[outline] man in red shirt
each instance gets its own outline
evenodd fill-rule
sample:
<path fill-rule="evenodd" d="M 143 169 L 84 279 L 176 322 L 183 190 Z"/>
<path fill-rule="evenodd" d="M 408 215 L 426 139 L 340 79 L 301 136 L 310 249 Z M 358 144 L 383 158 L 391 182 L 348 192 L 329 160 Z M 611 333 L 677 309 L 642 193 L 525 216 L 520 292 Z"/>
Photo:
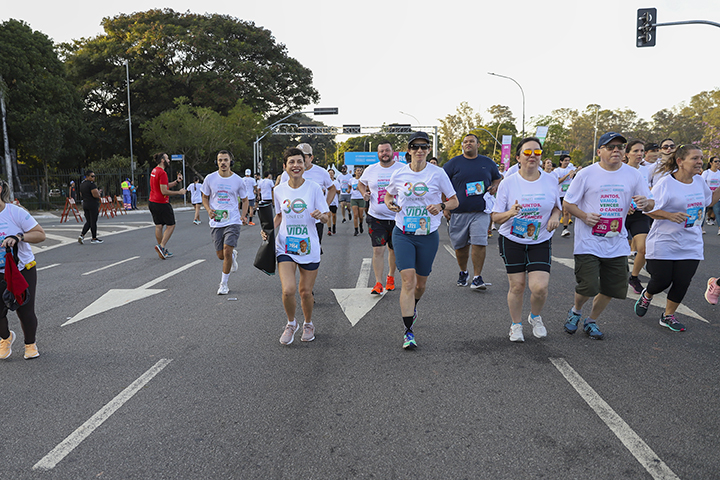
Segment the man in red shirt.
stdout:
<path fill-rule="evenodd" d="M 157 166 L 152 170 L 151 174 L 150 185 L 151 189 L 149 201 L 149 207 L 155 226 L 155 235 L 157 242 L 155 248 L 160 258 L 165 259 L 173 255 L 165 248 L 175 228 L 175 221 L 173 209 L 169 202 L 169 195 L 185 195 L 186 191 L 184 188 L 176 191 L 168 190 L 182 182 L 182 175 L 178 172 L 176 181 L 168 183 L 168 177 L 165 170 L 171 164 L 167 153 L 162 152 L 154 155 Z"/>

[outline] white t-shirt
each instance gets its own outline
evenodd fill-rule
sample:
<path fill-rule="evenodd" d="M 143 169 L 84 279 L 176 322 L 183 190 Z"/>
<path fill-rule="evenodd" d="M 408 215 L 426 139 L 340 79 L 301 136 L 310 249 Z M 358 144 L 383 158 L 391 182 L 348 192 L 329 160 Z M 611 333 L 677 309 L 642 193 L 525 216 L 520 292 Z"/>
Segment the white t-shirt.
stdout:
<path fill-rule="evenodd" d="M 653 188 L 658 182 L 662 178 L 668 174 L 665 172 L 659 171 L 661 160 L 659 159 L 655 163 L 648 166 L 649 176 L 649 188 Z"/>
<path fill-rule="evenodd" d="M 499 233 L 503 236 L 514 242 L 522 244 L 539 244 L 553 237 L 554 232 L 547 232 L 547 224 L 554 208 L 562 209 L 557 184 L 557 177 L 552 173 L 542 172 L 539 178 L 531 182 L 526 180 L 520 175 L 512 175 L 500 183 L 498 190 L 493 212 L 498 213 L 503 213 L 509 210 L 516 201 L 521 205 L 521 212 L 504 223 L 499 228 Z"/>
<path fill-rule="evenodd" d="M 31 214 L 22 208 L 8 202 L 0 215 L 0 243 L 8 236 L 20 233 L 26 233 L 38 224 Z M 17 266 L 19 270 L 23 270 L 26 265 L 34 260 L 34 256 L 30 244 L 21 240 L 18 244 L 18 262 Z M 0 271 L 4 272 L 5 262 L 5 252 L 3 249 L 0 253 Z"/>
<path fill-rule="evenodd" d="M 313 165 L 311 169 L 304 171 L 303 176 L 304 179 L 312 181 L 321 187 L 323 194 L 326 194 L 328 189 L 332 186 L 332 181 L 328 172 L 319 166 Z M 289 177 L 285 170 L 281 176 L 281 183 L 288 183 Z M 315 223 L 319 223 L 318 219 Z M 326 205 L 327 207 L 327 200 Z"/>
<path fill-rule="evenodd" d="M 709 169 L 702 172 L 702 177 L 705 181 L 709 187 L 712 192 L 720 186 L 720 170 L 714 172 Z"/>
<path fill-rule="evenodd" d="M 441 223 L 442 213 L 433 216 L 428 212 L 426 207 L 431 204 L 438 204 L 442 202 L 442 194 L 448 199 L 456 195 L 453 185 L 442 167 L 427 163 L 425 168 L 419 172 L 414 172 L 407 163 L 393 173 L 386 191 L 392 195 L 396 196 L 396 202 L 402 209 L 395 214 L 396 227 L 407 234 L 424 235 L 435 232 Z"/>
<path fill-rule="evenodd" d="M 316 226 L 316 220 L 310 215 L 313 211 L 318 210 L 323 213 L 329 211 L 325 195 L 319 185 L 314 182 L 306 180 L 298 189 L 291 188 L 287 182 L 279 184 L 274 191 L 274 201 L 275 211 L 282 214 L 282 221 L 276 232 L 276 255 L 289 255 L 297 264 L 320 263 L 320 244 Z"/>
<path fill-rule="evenodd" d="M 236 174 L 232 173 L 229 177 L 221 177 L 218 172 L 213 172 L 206 177 L 202 187 L 202 193 L 209 197 L 209 202 L 211 209 L 215 210 L 215 218 L 210 218 L 209 225 L 212 228 L 218 228 L 230 225 L 241 224 L 241 216 L 239 208 L 239 201 L 248 197 L 246 182 Z"/>
<path fill-rule="evenodd" d="M 561 199 L 565 196 L 568 189 L 573 180 L 573 177 L 567 177 L 563 182 L 558 184 L 558 190 Z M 556 175 L 556 180 L 559 181 L 559 179 L 563 177 L 577 168 L 574 165 L 570 164 L 565 168 L 557 168 L 554 172 Z"/>
<path fill-rule="evenodd" d="M 520 167 L 520 163 L 516 163 L 508 169 L 504 175 L 505 178 L 517 173 Z M 538 170 L 543 171 L 542 165 L 538 165 Z"/>
<path fill-rule="evenodd" d="M 581 170 L 575 177 L 565 196 L 565 202 L 577 205 L 583 212 L 600 214 L 601 219 L 593 228 L 578 219 L 575 223 L 574 254 L 591 254 L 601 258 L 613 258 L 630 255 L 630 251 L 625 224 L 625 219 L 634 196 L 638 194 L 650 198 L 650 192 L 644 179 L 638 170 L 625 164 L 615 171 L 608 171 L 602 168 L 599 162 Z"/>
<path fill-rule="evenodd" d="M 242 178 L 245 183 L 246 187 L 246 191 L 250 199 L 255 200 L 254 187 L 257 186 L 257 181 L 251 176 L 246 176 Z"/>
<path fill-rule="evenodd" d="M 258 188 L 260 189 L 261 197 L 262 201 L 268 201 L 272 200 L 272 191 L 274 187 L 274 182 L 268 178 L 263 178 L 258 183 Z"/>
<path fill-rule="evenodd" d="M 352 180 L 354 176 L 350 173 L 348 173 L 343 175 L 342 174 L 338 176 L 338 180 L 340 184 L 340 189 L 338 194 L 349 194 L 350 192 L 349 187 L 350 189 L 350 180 Z"/>
<path fill-rule="evenodd" d="M 202 204 L 202 183 L 193 183 L 188 186 L 187 190 L 191 193 L 191 204 Z"/>
<path fill-rule="evenodd" d="M 338 207 L 339 205 L 339 200 L 340 184 L 338 180 L 337 179 L 333 181 L 334 186 L 335 185 L 337 193 L 334 197 L 329 206 L 333 206 Z"/>
<path fill-rule="evenodd" d="M 361 193 L 358 188 L 359 179 L 357 178 L 351 178 L 350 182 L 351 192 L 351 199 L 363 199 L 363 195 Z"/>
<path fill-rule="evenodd" d="M 712 198 L 712 191 L 699 175 L 694 176 L 692 184 L 685 184 L 676 180 L 670 174 L 660 179 L 653 189 L 655 201 L 655 210 L 661 210 L 672 213 L 684 212 L 691 216 L 684 222 L 679 224 L 669 220 L 654 220 L 646 241 L 646 258 L 661 260 L 704 260 L 702 226 L 705 207 L 710 205 Z"/>
<path fill-rule="evenodd" d="M 387 186 L 393 173 L 404 165 L 399 162 L 395 162 L 388 167 L 383 167 L 379 162 L 368 167 L 361 176 L 360 181 L 369 188 L 371 194 L 370 198 L 369 213 L 373 218 L 384 220 L 394 220 L 396 214 L 389 210 L 384 202 Z"/>

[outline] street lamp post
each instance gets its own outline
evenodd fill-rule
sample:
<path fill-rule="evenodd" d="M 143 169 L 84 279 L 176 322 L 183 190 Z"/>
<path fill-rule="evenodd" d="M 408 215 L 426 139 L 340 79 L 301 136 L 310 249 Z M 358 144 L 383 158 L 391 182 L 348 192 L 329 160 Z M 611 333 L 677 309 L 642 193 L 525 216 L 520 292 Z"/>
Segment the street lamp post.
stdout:
<path fill-rule="evenodd" d="M 420 123 L 418 119 L 414 116 L 408 113 L 401 111 L 398 112 L 404 115 L 412 117 L 416 122 L 419 126 L 420 124 Z"/>
<path fill-rule="evenodd" d="M 594 130 L 594 138 L 592 147 L 593 155 L 593 162 L 591 163 L 595 163 L 596 153 L 597 134 L 598 122 L 598 116 L 600 105 L 596 104 L 592 104 L 587 107 L 594 107 L 596 110 L 596 112 Z"/>
<path fill-rule="evenodd" d="M 129 71 L 129 65 L 128 60 L 125 60 L 124 63 L 126 67 L 127 94 L 128 100 L 127 104 L 128 108 L 128 120 L 129 134 L 130 148 L 131 170 L 131 174 L 132 184 L 135 185 L 134 170 L 133 143 L 132 134 L 131 114 L 130 97 Z"/>
<path fill-rule="evenodd" d="M 491 72 L 487 74 L 499 77 L 508 79 L 512 81 L 520 88 L 522 95 L 523 102 L 522 113 L 522 136 L 525 137 L 525 96 L 524 91 L 521 85 L 514 79 L 508 76 L 498 74 Z"/>

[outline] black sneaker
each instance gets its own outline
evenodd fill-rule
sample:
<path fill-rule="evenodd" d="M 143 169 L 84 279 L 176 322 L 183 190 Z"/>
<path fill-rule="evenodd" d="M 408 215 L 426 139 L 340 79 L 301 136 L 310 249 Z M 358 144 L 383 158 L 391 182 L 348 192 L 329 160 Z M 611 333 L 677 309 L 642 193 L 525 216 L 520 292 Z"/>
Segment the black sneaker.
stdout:
<path fill-rule="evenodd" d="M 659 321 L 659 325 L 666 327 L 675 332 L 680 332 L 685 331 L 685 326 L 677 321 L 674 314 L 668 315 L 662 314 Z"/>
<path fill-rule="evenodd" d="M 336 234 L 336 225 L 333 225 L 332 229 L 332 233 L 335 234 Z"/>
<path fill-rule="evenodd" d="M 457 286 L 462 287 L 463 287 L 468 285 L 468 281 L 469 273 L 467 272 L 462 272 L 462 271 L 459 273 L 459 277 L 457 282 Z"/>
<path fill-rule="evenodd" d="M 358 236 L 359 233 L 357 227 L 354 232 L 354 236 Z"/>
<path fill-rule="evenodd" d="M 633 289 L 636 294 L 638 294 L 642 293 L 643 289 L 643 287 L 637 276 L 630 276 L 628 283 Z"/>
<path fill-rule="evenodd" d="M 364 233 L 362 222 L 361 223 L 360 221 L 359 226 L 360 233 Z"/>
<path fill-rule="evenodd" d="M 646 314 L 651 302 L 651 300 L 645 297 L 646 289 L 643 289 L 639 297 L 634 306 L 634 310 L 637 315 L 641 317 Z"/>

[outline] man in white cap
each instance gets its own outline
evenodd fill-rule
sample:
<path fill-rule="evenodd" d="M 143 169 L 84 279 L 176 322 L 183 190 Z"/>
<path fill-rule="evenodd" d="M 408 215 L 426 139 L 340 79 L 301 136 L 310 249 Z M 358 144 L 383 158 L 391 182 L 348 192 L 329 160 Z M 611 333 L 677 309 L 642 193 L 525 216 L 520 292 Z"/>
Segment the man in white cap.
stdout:
<path fill-rule="evenodd" d="M 257 184 L 256 180 L 252 177 L 250 169 L 245 169 L 245 176 L 243 179 L 245 183 L 246 191 L 248 194 L 248 225 L 254 226 L 255 225 L 252 220 L 255 204 L 255 200 L 257 193 Z"/>

